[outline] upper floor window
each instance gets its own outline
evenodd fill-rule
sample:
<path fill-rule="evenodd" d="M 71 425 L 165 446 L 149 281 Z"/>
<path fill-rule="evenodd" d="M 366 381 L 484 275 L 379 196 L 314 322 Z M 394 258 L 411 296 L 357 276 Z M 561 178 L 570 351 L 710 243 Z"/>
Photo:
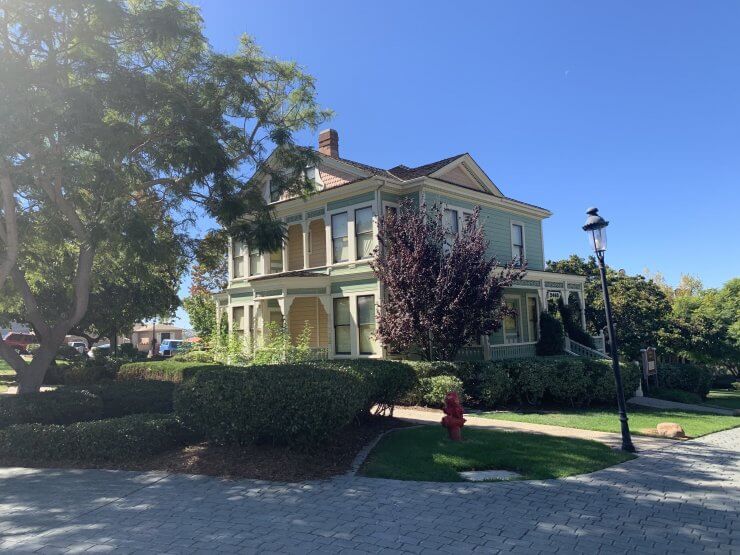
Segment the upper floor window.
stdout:
<path fill-rule="evenodd" d="M 361 259 L 370 257 L 372 252 L 373 236 L 373 214 L 371 206 L 355 210 L 355 225 L 356 255 L 357 259 Z"/>
<path fill-rule="evenodd" d="M 459 232 L 459 227 L 458 212 L 455 210 L 445 209 L 443 213 L 443 223 L 445 230 L 445 249 L 450 250 Z"/>
<path fill-rule="evenodd" d="M 232 278 L 239 278 L 244 277 L 244 248 L 242 243 L 238 241 L 234 241 L 232 247 Z"/>
<path fill-rule="evenodd" d="M 521 265 L 525 259 L 524 229 L 522 225 L 512 223 L 511 228 L 512 258 L 512 259 L 517 265 Z"/>
<path fill-rule="evenodd" d="M 259 250 L 255 249 L 249 249 L 249 275 L 252 276 L 257 275 L 259 272 L 260 255 Z"/>
<path fill-rule="evenodd" d="M 269 185 L 269 196 L 270 202 L 275 202 L 279 200 L 281 195 L 279 188 L 275 182 L 270 178 Z"/>
<path fill-rule="evenodd" d="M 347 212 L 344 212 L 332 215 L 331 221 L 333 253 L 333 263 L 347 261 L 349 258 L 348 231 L 348 219 Z"/>

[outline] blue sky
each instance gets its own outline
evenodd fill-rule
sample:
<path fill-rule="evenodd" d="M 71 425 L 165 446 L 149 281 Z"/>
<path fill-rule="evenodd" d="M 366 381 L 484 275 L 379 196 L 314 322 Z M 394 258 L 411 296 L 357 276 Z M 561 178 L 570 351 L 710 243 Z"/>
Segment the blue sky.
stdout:
<path fill-rule="evenodd" d="M 548 208 L 555 214 L 545 222 L 545 253 L 549 260 L 589 252 L 582 229 L 586 208 L 595 204 L 610 221 L 608 263 L 629 272 L 661 271 L 670 282 L 677 282 L 681 273 L 697 274 L 707 286 L 717 286 L 740 273 L 740 217 L 740 67 L 738 63 L 740 2 L 439 2 L 433 1 L 321 2 L 199 0 L 209 39 L 218 51 L 234 51 L 240 34 L 249 32 L 270 55 L 296 61 L 316 77 L 320 103 L 337 112 L 330 125 L 339 131 L 341 156 L 384 167 L 420 164 L 468 151 L 506 195 Z M 314 144 L 316 136 L 305 136 L 304 142 Z"/>

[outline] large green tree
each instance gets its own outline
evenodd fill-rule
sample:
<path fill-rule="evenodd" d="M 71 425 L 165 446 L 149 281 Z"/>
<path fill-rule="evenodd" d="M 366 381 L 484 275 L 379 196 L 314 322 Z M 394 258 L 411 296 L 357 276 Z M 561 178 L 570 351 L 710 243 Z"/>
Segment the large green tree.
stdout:
<path fill-rule="evenodd" d="M 666 350 L 694 361 L 723 367 L 735 376 L 740 375 L 740 278 L 734 278 L 718 289 L 704 289 L 693 287 L 687 293 L 674 297 L 672 314 L 672 326 L 665 330 L 661 338 L 662 344 Z"/>
<path fill-rule="evenodd" d="M 329 114 L 317 107 L 313 80 L 294 63 L 275 60 L 264 55 L 252 40 L 244 36 L 235 55 L 215 53 L 204 38 L 198 9 L 175 0 L 0 0 L 0 284 L 18 297 L 41 345 L 29 364 L 0 339 L 0 355 L 17 371 L 20 394 L 38 390 L 48 366 L 66 334 L 86 319 L 96 278 L 94 272 L 103 248 L 123 242 L 129 254 L 151 247 L 158 223 L 170 218 L 179 223 L 197 220 L 203 213 L 212 217 L 231 234 L 260 250 L 273 250 L 281 244 L 285 228 L 272 214 L 261 190 L 248 178 L 256 174 L 272 180 L 273 187 L 299 195 L 311 191 L 303 169 L 315 161 L 311 151 L 294 145 L 295 132 L 319 125 Z M 67 271 L 63 280 L 46 286 L 42 277 L 33 283 L 35 259 Z M 274 149 L 273 164 L 266 163 L 268 152 Z"/>
<path fill-rule="evenodd" d="M 640 275 L 631 276 L 622 271 L 616 271 L 607 267 L 607 279 L 616 329 L 622 354 L 630 360 L 638 360 L 641 348 L 658 345 L 659 333 L 668 326 L 671 307 L 664 291 L 653 282 Z M 568 259 L 557 261 L 548 261 L 547 266 L 549 270 L 586 276 L 585 292 L 587 326 L 590 332 L 595 334 L 604 329 L 606 325 L 599 269 L 596 259 L 591 255 L 587 260 L 572 254 Z"/>

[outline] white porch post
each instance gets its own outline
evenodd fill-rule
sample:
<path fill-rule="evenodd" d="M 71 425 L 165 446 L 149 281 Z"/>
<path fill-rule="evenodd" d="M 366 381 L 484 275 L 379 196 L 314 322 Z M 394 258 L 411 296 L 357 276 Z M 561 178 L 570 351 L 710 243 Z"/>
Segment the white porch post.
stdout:
<path fill-rule="evenodd" d="M 309 268 L 309 241 L 308 232 L 309 222 L 305 220 L 302 223 L 302 229 L 303 261 L 303 269 Z"/>
<path fill-rule="evenodd" d="M 282 260 L 282 271 L 287 273 L 288 269 L 288 260 L 289 262 L 288 253 L 288 238 L 286 237 L 283 241 L 281 250 Z"/>
<path fill-rule="evenodd" d="M 334 346 L 334 335 L 333 312 L 333 301 L 331 296 L 327 294 L 319 295 L 318 297 L 327 315 L 327 324 L 328 328 L 327 330 L 328 344 L 328 358 L 334 358 L 335 349 Z"/>
<path fill-rule="evenodd" d="M 325 226 L 326 255 L 326 265 L 330 267 L 333 263 L 333 243 L 331 225 L 331 217 L 329 214 L 325 214 L 324 218 Z"/>

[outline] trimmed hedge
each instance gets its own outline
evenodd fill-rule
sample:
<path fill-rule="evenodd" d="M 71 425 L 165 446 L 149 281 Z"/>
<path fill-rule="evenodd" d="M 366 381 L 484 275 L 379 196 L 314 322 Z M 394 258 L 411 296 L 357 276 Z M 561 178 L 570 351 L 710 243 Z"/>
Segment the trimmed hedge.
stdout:
<path fill-rule="evenodd" d="M 100 419 L 103 413 L 103 402 L 101 398 L 88 391 L 59 389 L 59 390 L 21 395 L 0 395 L 0 428 L 18 424 L 63 424 Z"/>
<path fill-rule="evenodd" d="M 175 384 L 171 382 L 138 380 L 126 382 L 113 382 L 104 384 L 87 386 L 83 388 L 101 398 L 103 405 L 102 418 L 112 418 L 135 414 L 164 414 L 174 412 L 173 401 Z"/>
<path fill-rule="evenodd" d="M 165 360 L 161 361 L 153 361 L 135 362 L 122 365 L 118 371 L 117 380 L 146 380 L 167 381 L 176 383 L 180 383 L 191 377 L 195 376 L 199 371 L 206 369 L 211 370 L 225 367 L 214 363 L 209 363 L 187 362 L 171 360 Z"/>
<path fill-rule="evenodd" d="M 178 354 L 172 357 L 172 360 L 182 362 L 212 363 L 214 362 L 214 358 L 212 353 L 207 351 L 201 350 L 193 350 Z"/>
<path fill-rule="evenodd" d="M 660 364 L 658 368 L 658 381 L 661 388 L 670 389 L 677 389 L 693 393 L 705 399 L 710 390 L 713 379 L 712 373 L 707 367 L 691 364 L 670 364 Z"/>
<path fill-rule="evenodd" d="M 416 372 L 420 386 L 428 378 L 444 375 L 454 376 L 462 381 L 467 402 L 475 406 L 491 409 L 508 404 L 524 404 L 537 406 L 546 403 L 574 406 L 587 406 L 593 404 L 614 404 L 616 395 L 610 360 L 575 357 L 535 357 L 492 362 L 406 362 Z M 640 371 L 635 365 L 622 365 L 623 382 L 625 393 L 628 397 L 637 389 L 640 378 Z M 405 400 L 418 403 L 424 396 L 417 389 Z"/>
<path fill-rule="evenodd" d="M 40 462 L 67 461 L 71 462 L 128 461 L 162 452 L 187 443 L 195 437 L 173 415 L 131 415 L 126 417 L 88 422 L 80 422 L 68 425 L 52 425 L 32 424 L 14 425 L 0 431 L 0 452 L 4 461 L 11 460 L 18 464 L 36 464 Z"/>
<path fill-rule="evenodd" d="M 245 444 L 261 442 L 304 445 L 320 442 L 350 422 L 365 408 L 372 391 L 368 381 L 362 378 L 358 371 L 307 364 L 250 366 L 236 371 L 225 368 L 197 372 L 178 387 L 175 396 L 175 411 L 185 425 L 203 434 L 208 440 L 223 444 Z"/>
<path fill-rule="evenodd" d="M 414 370 L 405 363 L 389 360 L 367 359 L 352 359 L 348 360 L 334 360 L 309 363 L 318 367 L 356 374 L 367 383 L 368 393 L 365 404 L 364 412 L 369 412 L 374 405 L 380 405 L 386 407 L 392 407 L 403 399 L 405 395 L 415 387 L 417 380 Z"/>

